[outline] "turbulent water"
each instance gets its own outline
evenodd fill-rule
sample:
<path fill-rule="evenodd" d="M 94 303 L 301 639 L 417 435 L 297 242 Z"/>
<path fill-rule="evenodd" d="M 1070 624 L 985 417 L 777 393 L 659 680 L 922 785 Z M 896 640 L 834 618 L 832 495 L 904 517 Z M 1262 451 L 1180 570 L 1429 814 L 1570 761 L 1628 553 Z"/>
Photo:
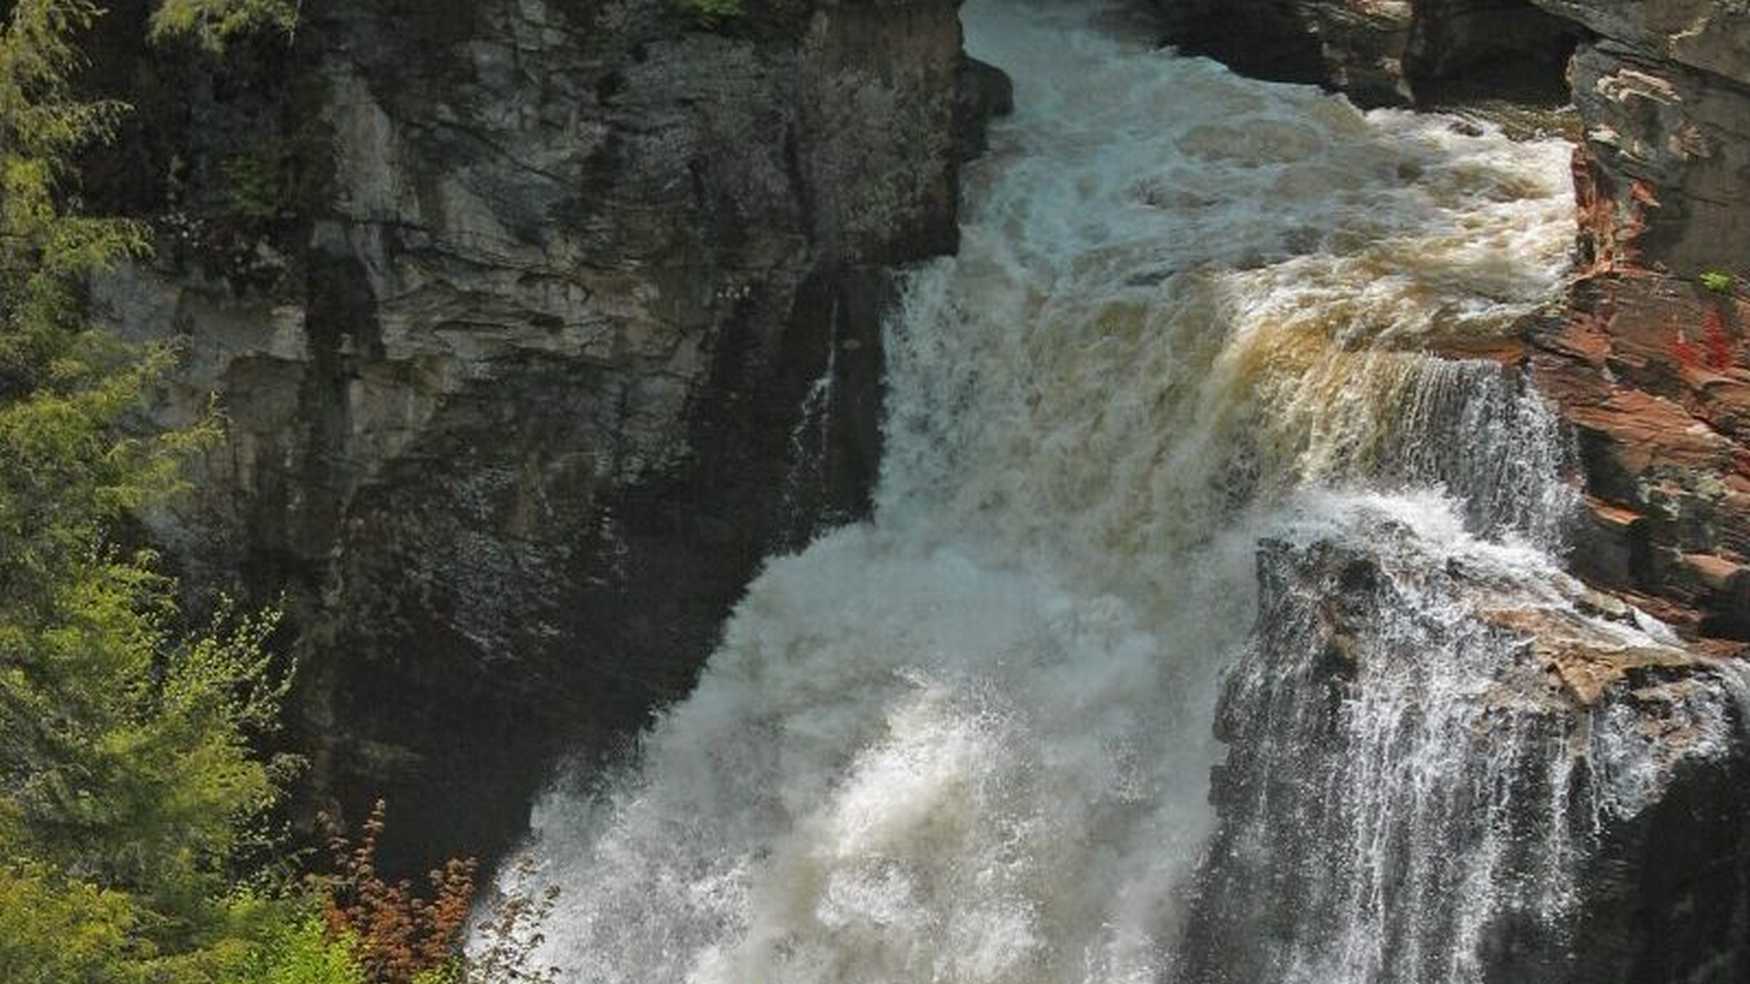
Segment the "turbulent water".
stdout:
<path fill-rule="evenodd" d="M 1433 361 L 1422 349 L 1503 332 L 1557 287 L 1572 226 L 1566 146 L 1463 133 L 1447 118 L 1357 109 L 1317 90 L 1244 80 L 1205 60 L 1179 58 L 1099 25 L 1090 8 L 974 0 L 964 9 L 969 50 L 1015 77 L 1017 114 L 994 129 L 992 152 L 967 173 L 962 254 L 913 271 L 889 329 L 889 421 L 875 521 L 826 535 L 797 555 L 774 558 L 737 610 L 694 695 L 661 716 L 623 776 L 550 795 L 536 810 L 535 877 L 564 890 L 540 954 L 573 981 L 750 984 L 884 982 L 1151 982 L 1169 978 L 1192 873 L 1210 832 L 1209 769 L 1223 754 L 1210 732 L 1221 671 L 1241 648 L 1256 616 L 1255 550 L 1260 537 L 1311 517 L 1362 539 L 1367 525 L 1345 501 L 1396 502 L 1452 535 L 1511 540 L 1528 555 L 1557 545 L 1573 493 L 1560 477 L 1567 452 L 1553 418 L 1493 363 Z"/>

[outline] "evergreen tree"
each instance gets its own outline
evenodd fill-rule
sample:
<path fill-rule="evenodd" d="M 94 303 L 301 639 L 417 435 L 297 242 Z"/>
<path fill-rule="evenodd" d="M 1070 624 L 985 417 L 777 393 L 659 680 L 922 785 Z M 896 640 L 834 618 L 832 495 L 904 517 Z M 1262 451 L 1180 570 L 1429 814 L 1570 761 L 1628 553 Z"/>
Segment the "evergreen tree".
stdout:
<path fill-rule="evenodd" d="M 89 276 L 148 249 L 144 230 L 132 222 L 80 215 L 72 162 L 77 152 L 109 137 L 126 106 L 78 98 L 71 81 L 81 62 L 76 39 L 101 13 L 92 0 L 16 0 L 0 33 L 0 980 L 26 982 L 234 980 L 284 913 L 233 890 L 227 867 L 249 825 L 275 799 L 275 769 L 253 753 L 250 742 L 273 727 L 285 683 L 270 673 L 263 646 L 276 618 L 225 613 L 215 631 L 189 638 L 179 635 L 172 583 L 155 571 L 151 554 L 128 546 L 118 534 L 130 512 L 177 491 L 182 456 L 216 436 L 212 425 L 142 436 L 124 425 L 170 357 L 163 349 L 132 349 L 83 322 L 82 289 Z"/>
<path fill-rule="evenodd" d="M 143 398 L 173 360 L 166 349 L 132 347 L 86 323 L 83 291 L 92 276 L 149 250 L 147 231 L 136 222 L 81 214 L 74 161 L 79 152 L 111 138 L 126 105 L 80 98 L 72 81 L 82 64 L 77 39 L 103 13 L 93 0 L 14 0 L 0 27 L 0 981 L 14 984 L 547 984 L 553 972 L 526 969 L 551 899 L 508 898 L 487 925 L 488 944 L 476 962 L 456 950 L 473 889 L 471 863 L 455 862 L 434 876 L 431 900 L 377 878 L 371 857 L 381 814 L 337 877 L 310 885 L 255 885 L 235 869 L 236 857 L 279 792 L 283 766 L 255 752 L 275 725 L 288 682 L 266 653 L 278 615 L 221 609 L 205 632 L 186 632 L 173 585 L 123 532 L 138 509 L 178 493 L 185 456 L 219 438 L 213 421 L 180 431 L 150 432 L 139 413 Z M 152 21 L 153 36 L 188 36 L 213 53 L 239 32 L 268 29 L 290 34 L 297 16 L 293 0 L 163 0 Z"/>

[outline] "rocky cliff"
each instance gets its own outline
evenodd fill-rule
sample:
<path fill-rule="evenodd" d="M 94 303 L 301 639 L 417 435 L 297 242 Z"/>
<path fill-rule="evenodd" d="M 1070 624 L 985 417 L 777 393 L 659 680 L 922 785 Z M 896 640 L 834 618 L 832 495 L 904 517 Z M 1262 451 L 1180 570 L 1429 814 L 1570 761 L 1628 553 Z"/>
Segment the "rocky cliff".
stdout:
<path fill-rule="evenodd" d="M 306 2 L 295 46 L 266 38 L 228 70 L 198 56 L 127 51 L 145 4 L 118 4 L 105 78 L 143 104 L 119 151 L 91 165 L 95 190 L 156 224 L 159 258 L 94 285 L 96 304 L 134 338 L 178 341 L 187 356 L 156 411 L 170 423 L 194 419 L 217 393 L 227 439 L 201 462 L 196 498 L 149 521 L 194 590 L 239 590 L 259 600 L 289 590 L 314 790 L 350 810 L 378 794 L 391 799 L 391 833 L 427 858 L 455 850 L 491 851 L 520 829 L 531 793 L 561 746 L 606 753 L 663 702 L 686 691 L 729 606 L 766 554 L 864 509 L 878 457 L 882 313 L 890 266 L 955 248 L 957 163 L 973 151 L 981 116 L 1002 107 L 1004 81 L 962 55 L 955 0 L 749 0 L 739 15 L 711 17 L 678 0 L 387 0 L 365 4 Z"/>
<path fill-rule="evenodd" d="M 1750 848 L 1743 835 L 1750 750 L 1743 642 L 1750 639 L 1750 290 L 1750 101 L 1750 7 L 1711 0 L 1409 0 L 1248 0 L 1230 5 L 1168 4 L 1173 39 L 1250 72 L 1339 88 L 1365 104 L 1549 100 L 1539 75 L 1564 64 L 1561 92 L 1577 115 L 1575 269 L 1569 288 L 1512 341 L 1481 343 L 1542 392 L 1576 434 L 1584 504 L 1569 569 L 1610 597 L 1572 585 L 1554 571 L 1532 578 L 1473 559 L 1405 554 L 1406 541 L 1269 543 L 1260 554 L 1261 612 L 1253 638 L 1225 687 L 1219 730 L 1230 751 L 1212 786 L 1221 825 L 1206 858 L 1183 958 L 1191 981 L 1310 979 L 1615 981 L 1739 981 L 1750 967 Z M 1622 598 L 1674 626 L 1682 637 L 1646 633 Z"/>
<path fill-rule="evenodd" d="M 1580 224 L 1578 276 L 1564 309 L 1531 329 L 1533 378 L 1555 399 L 1580 435 L 1591 509 L 1575 565 L 1596 582 L 1639 595 L 1669 618 L 1699 635 L 1750 640 L 1750 435 L 1750 373 L 1746 373 L 1746 256 L 1750 254 L 1750 11 L 1740 5 L 1689 0 L 1657 4 L 1540 0 L 1545 6 L 1595 32 L 1574 57 L 1568 73 L 1585 132 L 1574 161 Z"/>
<path fill-rule="evenodd" d="M 1267 542 L 1259 552 L 1260 613 L 1252 638 L 1225 683 L 1217 724 L 1229 758 L 1216 772 L 1211 794 L 1221 822 L 1205 861 L 1181 959 L 1185 980 L 1203 982 L 1290 980 L 1607 982 L 1740 980 L 1750 967 L 1750 831 L 1750 682 L 1736 661 L 1715 661 L 1673 644 L 1628 607 L 1502 549 L 1480 544 L 1432 546 L 1385 519 L 1362 517 L 1359 535 Z"/>

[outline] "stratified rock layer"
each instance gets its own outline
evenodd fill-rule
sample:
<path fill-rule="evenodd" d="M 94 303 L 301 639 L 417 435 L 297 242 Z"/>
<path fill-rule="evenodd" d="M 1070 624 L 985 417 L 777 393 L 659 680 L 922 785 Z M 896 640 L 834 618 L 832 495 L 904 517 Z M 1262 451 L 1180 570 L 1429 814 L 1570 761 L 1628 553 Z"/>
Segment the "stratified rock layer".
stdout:
<path fill-rule="evenodd" d="M 1715 268 L 1743 271 L 1743 257 L 1750 248 L 1750 10 L 1724 3 L 1611 4 L 1582 5 L 1542 0 L 1548 7 L 1573 15 L 1604 36 L 1581 47 L 1569 68 L 1569 78 L 1584 125 L 1584 142 L 1576 161 L 1577 180 L 1584 195 L 1583 248 L 1588 260 L 1607 267 L 1635 265 L 1691 275 Z"/>
<path fill-rule="evenodd" d="M 1750 254 L 1750 10 L 1731 3 L 1682 0 L 1660 3 L 1536 1 L 1601 35 L 1579 49 L 1568 72 L 1585 131 L 1574 161 L 1579 223 L 1579 276 L 1561 313 L 1541 321 L 1531 330 L 1533 377 L 1579 433 L 1590 508 L 1575 558 L 1576 570 L 1598 583 L 1632 594 L 1692 634 L 1750 641 L 1750 381 L 1745 352 L 1747 304 L 1744 257 Z"/>
<path fill-rule="evenodd" d="M 1588 496 L 1585 522 L 1577 537 L 1574 569 L 1595 583 L 1638 597 L 1641 603 L 1692 634 L 1750 641 L 1750 410 L 1750 373 L 1745 367 L 1743 342 L 1750 303 L 1739 297 L 1716 295 L 1693 283 L 1642 271 L 1595 274 L 1574 284 L 1566 309 L 1534 324 L 1528 361 L 1535 381 L 1577 431 Z"/>
<path fill-rule="evenodd" d="M 194 586 L 242 588 L 261 598 L 290 586 L 317 789 L 353 809 L 379 794 L 391 799 L 391 834 L 425 860 L 455 850 L 491 852 L 516 830 L 555 748 L 602 749 L 689 686 L 730 604 L 766 554 L 865 509 L 879 454 L 881 318 L 889 265 L 954 249 L 960 129 L 1001 106 L 999 82 L 964 60 L 954 0 L 749 1 L 739 17 L 706 18 L 671 0 L 586 4 L 553 0 L 305 5 L 296 50 L 276 57 L 284 78 L 246 80 L 193 72 L 187 112 L 164 113 L 166 133 L 139 133 L 128 149 L 171 177 L 123 191 L 167 233 L 161 261 L 97 284 L 97 301 L 135 338 L 180 338 L 190 356 L 164 396 L 162 417 L 186 422 L 217 392 L 228 438 L 202 465 L 198 499 L 152 521 Z M 215 261 L 214 239 L 232 243 L 229 263 Z M 247 125 L 226 106 L 256 106 Z"/>

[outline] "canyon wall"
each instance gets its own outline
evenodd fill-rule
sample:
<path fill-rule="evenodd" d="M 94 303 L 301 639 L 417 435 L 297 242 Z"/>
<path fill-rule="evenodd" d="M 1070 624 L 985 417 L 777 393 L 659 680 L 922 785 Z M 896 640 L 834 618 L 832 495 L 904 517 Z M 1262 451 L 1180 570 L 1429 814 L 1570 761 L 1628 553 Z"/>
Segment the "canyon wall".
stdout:
<path fill-rule="evenodd" d="M 1244 74 L 1281 81 L 1318 84 L 1345 92 L 1360 105 L 1404 105 L 1438 100 L 1453 85 L 1472 91 L 1485 78 L 1489 87 L 1539 92 L 1557 77 L 1580 32 L 1572 23 L 1535 8 L 1526 0 L 1241 0 L 1235 4 L 1210 0 L 1159 0 L 1170 42 L 1186 53 L 1212 56 Z"/>
<path fill-rule="evenodd" d="M 728 608 L 766 555 L 865 510 L 879 455 L 881 315 L 892 265 L 955 249 L 957 169 L 984 114 L 1002 108 L 1007 80 L 962 55 L 955 0 L 750 0 L 739 15 L 713 17 L 677 0 L 306 3 L 295 43 L 263 37 L 221 65 L 201 55 L 133 52 L 145 4 L 118 5 L 103 79 L 142 104 L 118 150 L 91 165 L 94 191 L 154 223 L 157 257 L 95 284 L 96 305 L 132 338 L 179 343 L 187 356 L 155 408 L 164 423 L 196 420 L 215 394 L 226 438 L 199 463 L 195 496 L 148 519 L 193 595 L 228 590 L 262 602 L 285 590 L 301 667 L 300 742 L 316 751 L 308 778 L 314 796 L 354 814 L 375 795 L 390 799 L 390 863 L 423 863 L 451 851 L 494 851 L 522 829 L 531 794 L 561 748 L 605 755 L 692 682 Z"/>

